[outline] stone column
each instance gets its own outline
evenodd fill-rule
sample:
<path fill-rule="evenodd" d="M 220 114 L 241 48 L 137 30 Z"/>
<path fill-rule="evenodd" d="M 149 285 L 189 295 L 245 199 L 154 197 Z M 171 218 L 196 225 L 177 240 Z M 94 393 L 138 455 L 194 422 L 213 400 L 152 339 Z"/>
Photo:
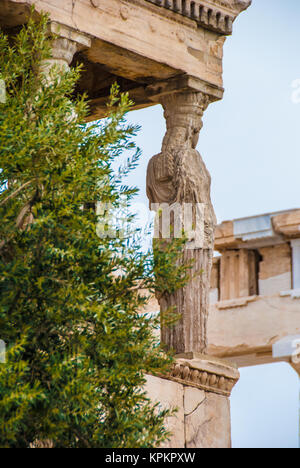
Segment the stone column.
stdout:
<path fill-rule="evenodd" d="M 166 421 L 166 427 L 172 434 L 170 440 L 164 444 L 162 448 L 231 448 L 231 436 L 230 397 L 232 390 L 239 378 L 239 371 L 230 364 L 215 358 L 190 353 L 177 359 L 177 360 L 169 376 L 159 377 L 147 376 L 146 390 L 153 401 L 159 403 L 161 409 L 170 409 L 177 408 L 177 413 Z"/>
<path fill-rule="evenodd" d="M 214 235 L 216 220 L 210 195 L 211 178 L 200 155 L 196 150 L 199 134 L 202 127 L 202 116 L 210 101 L 208 96 L 200 92 L 179 92 L 161 97 L 167 126 L 167 130 L 163 143 L 161 153 L 153 157 L 150 161 L 147 174 L 147 194 L 150 201 L 150 209 L 159 205 L 175 207 L 172 223 L 175 230 L 178 225 L 178 217 L 181 223 L 185 213 L 192 207 L 189 223 L 192 228 L 189 233 L 189 241 L 184 253 L 184 261 L 194 260 L 194 264 L 190 274 L 192 278 L 186 287 L 172 294 L 165 294 L 158 298 L 162 313 L 171 308 L 175 308 L 175 312 L 181 316 L 180 320 L 172 327 L 162 326 L 162 341 L 169 349 L 173 349 L 178 353 L 194 352 L 205 353 L 207 346 L 207 325 L 209 302 L 210 278 L 213 257 Z M 164 237 L 162 231 L 160 229 L 160 238 Z M 178 215 L 178 206 L 182 214 Z"/>

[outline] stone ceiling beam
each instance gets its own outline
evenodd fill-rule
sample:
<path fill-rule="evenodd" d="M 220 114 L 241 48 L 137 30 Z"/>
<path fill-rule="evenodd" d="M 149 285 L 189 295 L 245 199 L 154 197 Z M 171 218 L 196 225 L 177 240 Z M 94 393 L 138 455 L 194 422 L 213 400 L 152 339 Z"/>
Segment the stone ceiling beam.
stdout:
<path fill-rule="evenodd" d="M 80 51 L 80 58 L 97 66 L 97 72 L 93 78 L 94 88 L 90 88 L 92 114 L 90 119 L 103 117 L 105 109 L 103 102 L 109 91 L 103 94 L 104 87 L 100 83 L 109 72 L 112 81 L 132 80 L 127 89 L 131 98 L 136 99 L 136 108 L 146 107 L 158 103 L 160 95 L 169 87 L 169 92 L 186 91 L 186 90 L 208 93 L 212 101 L 221 99 L 223 95 L 222 63 L 224 43 L 227 35 L 231 34 L 231 25 L 241 11 L 251 3 L 247 0 L 185 0 L 156 1 L 144 0 L 63 0 L 0 0 L 0 26 L 9 28 L 23 24 L 27 21 L 31 5 L 35 4 L 37 12 L 48 11 L 53 23 L 60 26 L 63 35 L 66 30 L 72 36 L 81 35 L 90 45 Z M 92 81 L 86 72 L 85 81 Z M 99 88 L 103 89 L 97 94 Z"/>

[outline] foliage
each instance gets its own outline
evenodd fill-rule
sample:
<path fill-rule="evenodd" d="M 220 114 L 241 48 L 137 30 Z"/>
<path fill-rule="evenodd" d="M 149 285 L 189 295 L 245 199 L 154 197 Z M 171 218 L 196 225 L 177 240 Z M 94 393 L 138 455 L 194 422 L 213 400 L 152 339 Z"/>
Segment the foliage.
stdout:
<path fill-rule="evenodd" d="M 113 161 L 127 150 L 136 151 L 132 138 L 138 129 L 126 123 L 124 116 L 132 107 L 127 95 L 120 95 L 117 86 L 113 86 L 109 107 L 109 117 L 103 123 L 84 125 L 89 107 L 84 97 L 71 100 L 80 72 L 78 68 L 64 74 L 57 68 L 52 68 L 50 82 L 41 76 L 41 65 L 51 57 L 51 42 L 47 35 L 47 15 L 37 22 L 32 20 L 12 38 L 0 32 L 0 77 L 6 84 L 6 102 L 0 105 L 0 335 L 7 345 L 7 363 L 0 365 L 0 447 L 27 447 L 35 441 L 51 440 L 55 447 L 154 447 L 167 438 L 164 421 L 168 414 L 150 402 L 143 389 L 146 373 L 158 374 L 169 368 L 172 358 L 163 351 L 152 329 L 158 327 L 158 320 L 142 312 L 147 300 L 140 291 L 145 288 L 162 292 L 184 284 L 187 268 L 174 266 L 174 258 L 180 255 L 182 241 L 173 244 L 171 256 L 161 251 L 154 260 L 151 253 L 143 254 L 138 246 L 132 247 L 129 236 L 97 237 L 96 228 L 99 218 L 94 206 L 98 203 L 108 203 L 117 210 L 124 196 L 131 201 L 137 190 L 122 185 L 123 175 L 137 163 L 139 152 L 135 152 L 128 165 L 115 177 L 112 170 Z M 156 269 L 160 281 L 155 284 L 154 273 Z"/>

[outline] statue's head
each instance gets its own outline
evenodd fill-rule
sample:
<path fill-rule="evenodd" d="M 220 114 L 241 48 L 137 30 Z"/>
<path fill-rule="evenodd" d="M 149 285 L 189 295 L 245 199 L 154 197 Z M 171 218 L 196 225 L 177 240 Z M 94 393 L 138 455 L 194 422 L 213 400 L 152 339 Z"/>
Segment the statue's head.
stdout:
<path fill-rule="evenodd" d="M 196 148 L 198 141 L 200 131 L 203 125 L 202 120 L 203 113 L 210 101 L 208 96 L 199 92 L 184 92 L 182 93 L 176 93 L 165 96 L 162 101 L 162 104 L 164 108 L 167 127 L 167 134 L 165 138 L 164 145 L 169 147 L 172 146 L 185 145 L 190 148 Z"/>

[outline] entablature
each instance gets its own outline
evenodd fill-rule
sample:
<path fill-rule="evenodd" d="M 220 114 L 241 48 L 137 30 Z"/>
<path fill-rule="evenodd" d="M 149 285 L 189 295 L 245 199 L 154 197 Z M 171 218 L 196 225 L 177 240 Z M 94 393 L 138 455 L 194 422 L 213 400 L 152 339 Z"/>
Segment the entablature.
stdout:
<path fill-rule="evenodd" d="M 86 36 L 87 47 L 79 49 L 73 63 L 84 62 L 84 69 L 77 93 L 86 92 L 91 104 L 90 120 L 105 117 L 107 110 L 106 106 L 111 86 L 115 82 L 119 83 L 122 91 L 128 92 L 137 109 L 147 107 L 157 103 L 163 94 L 186 90 L 203 92 L 209 95 L 211 102 L 223 99 L 223 46 L 227 35 L 231 33 L 232 23 L 241 11 L 249 6 L 249 0 L 194 0 L 165 0 L 161 1 L 139 0 L 51 0 L 0 0 L 0 27 L 13 28 L 27 22 L 31 7 L 34 3 L 37 14 L 43 11 L 48 13 L 51 21 L 59 32 L 59 28 L 70 36 Z"/>
<path fill-rule="evenodd" d="M 236 1 L 234 0 L 213 0 L 209 1 L 205 0 L 146 0 L 147 2 L 171 11 L 195 21 L 198 26 L 226 35 L 230 35 L 232 32 L 232 26 L 234 21 L 239 13 L 244 10 L 250 5 L 251 1 L 243 0 Z"/>

